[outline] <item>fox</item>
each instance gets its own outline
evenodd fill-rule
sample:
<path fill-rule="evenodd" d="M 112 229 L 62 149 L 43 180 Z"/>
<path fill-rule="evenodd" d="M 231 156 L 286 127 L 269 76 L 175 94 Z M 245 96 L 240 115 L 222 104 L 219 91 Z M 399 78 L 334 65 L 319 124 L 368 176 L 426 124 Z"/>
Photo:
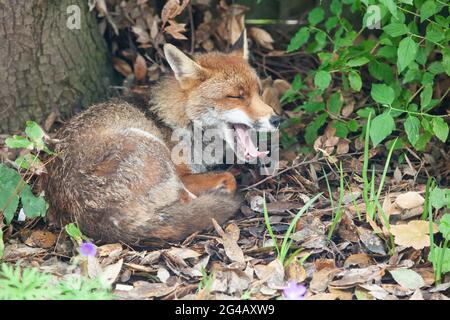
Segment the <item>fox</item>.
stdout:
<path fill-rule="evenodd" d="M 228 53 L 216 52 L 201 53 L 189 56 L 173 45 L 168 43 L 163 46 L 163 52 L 173 74 L 164 77 L 153 87 L 143 108 L 132 102 L 118 98 L 94 105 L 69 120 L 56 132 L 54 150 L 57 155 L 48 165 L 42 181 L 45 196 L 49 204 L 50 220 L 61 226 L 75 221 L 82 232 L 99 243 L 120 242 L 135 246 L 175 243 L 212 226 L 212 218 L 222 225 L 237 213 L 242 203 L 242 197 L 238 191 L 236 179 L 230 172 L 211 170 L 211 165 L 191 164 L 187 159 L 175 162 L 171 159 L 171 151 L 174 146 L 171 136 L 175 130 L 192 134 L 194 123 L 199 123 L 205 128 L 212 128 L 220 132 L 220 137 L 240 158 L 247 160 L 261 155 L 249 138 L 248 130 L 265 131 L 277 131 L 280 119 L 272 107 L 263 102 L 261 95 L 261 82 L 248 60 L 248 46 L 245 30 L 239 39 Z M 234 130 L 237 134 L 235 139 L 229 132 Z"/>

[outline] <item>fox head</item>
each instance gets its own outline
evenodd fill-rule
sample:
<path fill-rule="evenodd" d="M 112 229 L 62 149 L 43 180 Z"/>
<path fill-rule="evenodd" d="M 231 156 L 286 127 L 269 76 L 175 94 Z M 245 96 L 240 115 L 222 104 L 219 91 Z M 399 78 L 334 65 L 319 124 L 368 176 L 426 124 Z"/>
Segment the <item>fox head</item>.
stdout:
<path fill-rule="evenodd" d="M 274 109 L 263 101 L 261 96 L 262 92 L 261 83 L 255 71 L 248 62 L 248 49 L 245 29 L 241 36 L 229 54 L 214 52 L 197 55 L 192 59 L 171 44 L 164 45 L 164 52 L 167 60 L 184 95 L 184 109 L 190 121 L 198 122 L 205 127 L 214 127 L 222 130 L 224 140 L 235 150 L 234 138 L 229 132 L 236 129 L 238 144 L 241 139 L 241 148 L 247 149 L 250 155 L 255 156 L 256 149 L 251 145 L 246 146 L 243 140 L 247 140 L 248 136 L 247 130 L 252 129 L 258 131 L 276 131 L 281 118 L 275 114 Z"/>

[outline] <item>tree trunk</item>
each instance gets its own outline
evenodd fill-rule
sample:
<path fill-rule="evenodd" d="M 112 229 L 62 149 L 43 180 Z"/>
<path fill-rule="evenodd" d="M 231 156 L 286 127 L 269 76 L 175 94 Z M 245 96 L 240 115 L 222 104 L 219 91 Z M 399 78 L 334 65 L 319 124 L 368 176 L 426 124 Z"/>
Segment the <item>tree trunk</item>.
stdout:
<path fill-rule="evenodd" d="M 0 133 L 23 129 L 25 120 L 34 120 L 40 122 L 48 116 L 55 107 L 63 114 L 71 114 L 75 106 L 85 107 L 105 97 L 110 83 L 113 77 L 112 65 L 109 61 L 107 46 L 99 30 L 94 13 L 88 13 L 88 0 L 0 0 Z M 74 4 L 80 8 L 80 29 L 68 28 L 68 21 L 77 21 L 73 13 L 66 8 Z"/>

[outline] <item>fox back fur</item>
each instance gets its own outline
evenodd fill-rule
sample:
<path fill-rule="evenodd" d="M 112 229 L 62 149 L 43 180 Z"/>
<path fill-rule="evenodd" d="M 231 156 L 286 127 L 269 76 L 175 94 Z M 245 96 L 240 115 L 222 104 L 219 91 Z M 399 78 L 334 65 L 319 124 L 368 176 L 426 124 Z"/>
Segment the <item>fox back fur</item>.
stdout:
<path fill-rule="evenodd" d="M 76 221 L 82 232 L 100 242 L 123 242 L 131 245 L 179 241 L 210 226 L 212 217 L 220 224 L 227 220 L 238 210 L 241 201 L 236 192 L 236 181 L 229 172 L 209 172 L 207 166 L 193 166 L 187 162 L 175 164 L 171 158 L 171 133 L 177 129 L 191 131 L 194 122 L 199 122 L 205 127 L 223 129 L 223 138 L 234 150 L 237 146 L 226 133 L 228 129 L 238 126 L 260 130 L 274 130 L 278 121 L 271 107 L 263 102 L 260 95 L 260 81 L 247 61 L 245 32 L 240 40 L 244 45 L 230 53 L 209 53 L 198 55 L 192 59 L 172 45 L 166 44 L 163 51 L 175 75 L 161 80 L 152 90 L 150 100 L 144 112 L 134 104 L 121 100 L 113 100 L 93 106 L 69 121 L 56 135 L 58 142 L 54 148 L 57 155 L 49 164 L 47 174 L 43 176 L 42 184 L 50 206 L 50 218 L 62 225 Z"/>

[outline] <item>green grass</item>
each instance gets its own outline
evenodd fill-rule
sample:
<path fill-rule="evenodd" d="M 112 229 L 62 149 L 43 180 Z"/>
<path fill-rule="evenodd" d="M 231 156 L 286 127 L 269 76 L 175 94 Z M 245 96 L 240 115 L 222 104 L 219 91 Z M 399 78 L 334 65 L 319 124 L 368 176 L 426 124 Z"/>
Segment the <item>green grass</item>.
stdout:
<path fill-rule="evenodd" d="M 265 197 L 264 198 L 263 207 L 264 215 L 264 219 L 267 229 L 276 249 L 277 257 L 284 266 L 286 259 L 287 255 L 292 243 L 292 239 L 290 239 L 291 234 L 292 234 L 299 219 L 322 194 L 322 192 L 310 200 L 300 209 L 291 222 L 283 238 L 281 246 L 278 245 L 277 239 L 273 232 L 269 219 Z M 294 255 L 299 253 L 298 249 Z M 292 261 L 289 258 L 288 261 Z"/>

